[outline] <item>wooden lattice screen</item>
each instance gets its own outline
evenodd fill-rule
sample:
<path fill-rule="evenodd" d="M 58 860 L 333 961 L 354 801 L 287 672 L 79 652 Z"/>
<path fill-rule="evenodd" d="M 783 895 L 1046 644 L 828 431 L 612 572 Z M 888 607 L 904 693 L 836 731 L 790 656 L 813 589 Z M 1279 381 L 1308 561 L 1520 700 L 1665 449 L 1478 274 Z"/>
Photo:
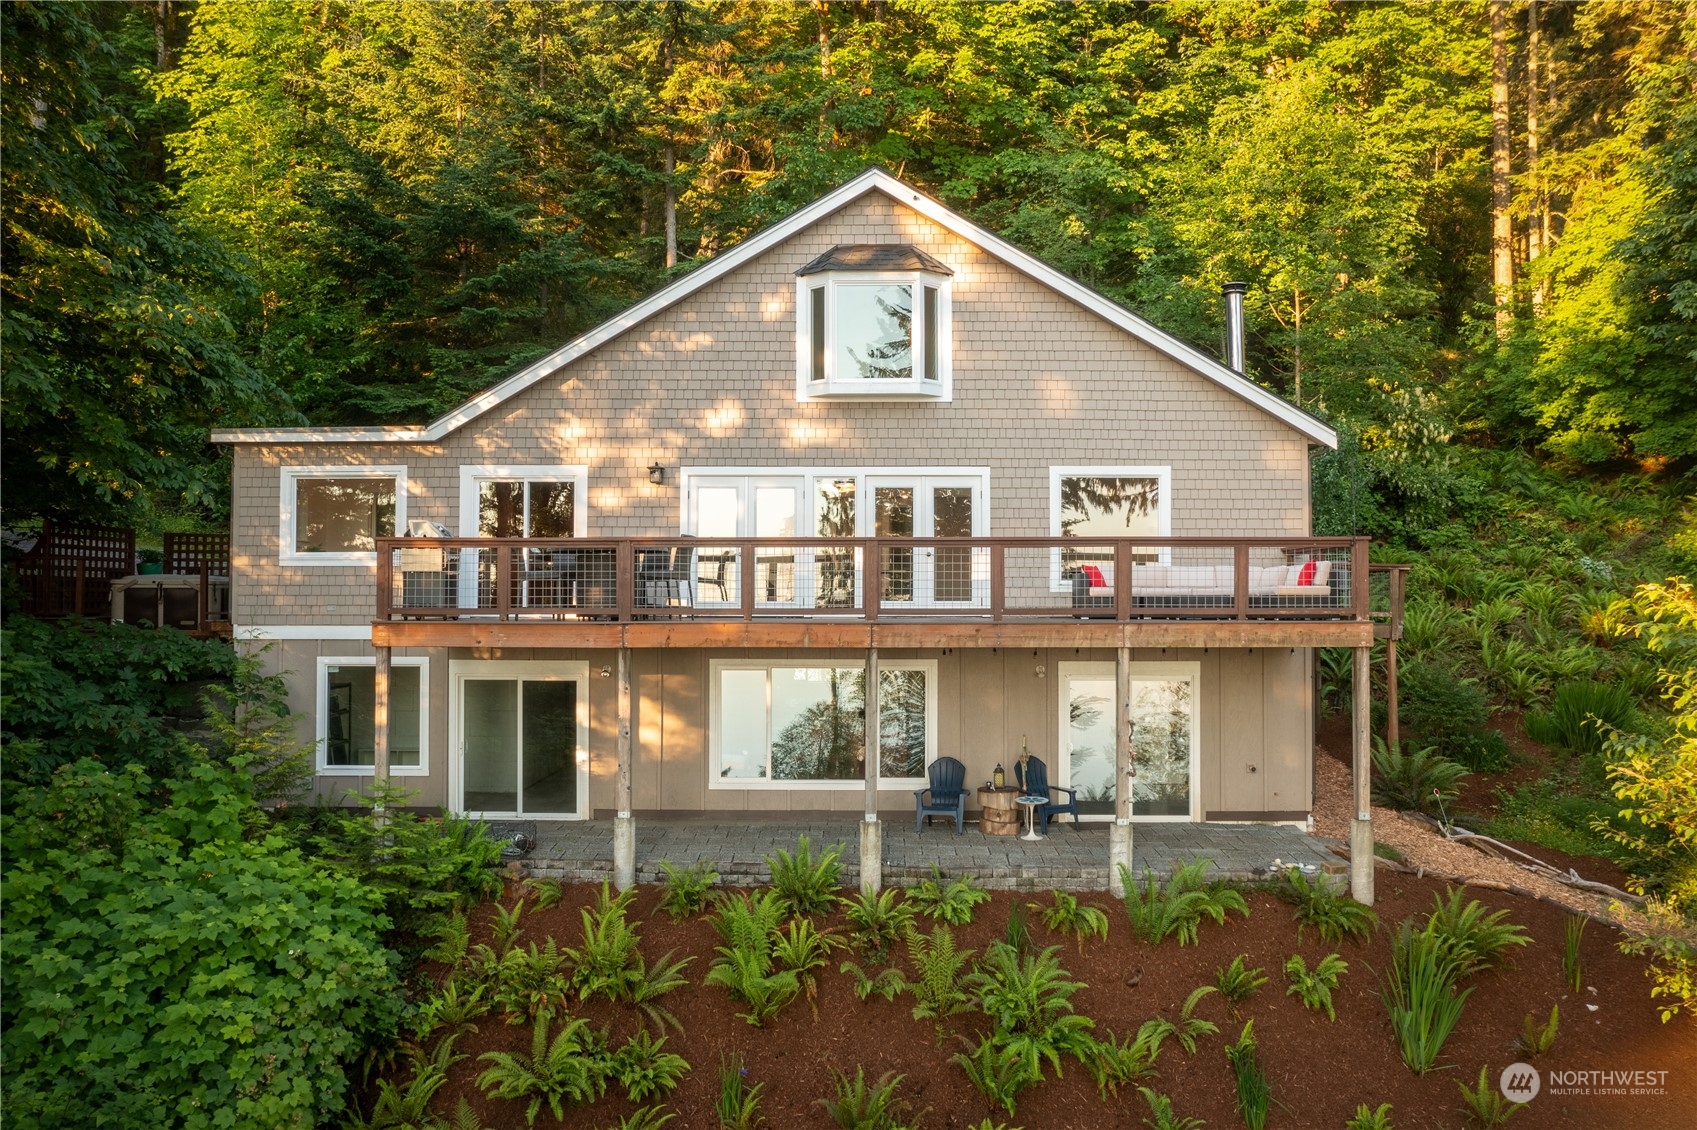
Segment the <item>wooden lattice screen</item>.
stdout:
<path fill-rule="evenodd" d="M 60 524 L 45 521 L 36 545 L 17 560 L 16 570 L 24 596 L 25 611 L 43 618 L 85 613 L 105 616 L 110 606 L 110 581 L 135 573 L 135 530 L 84 524 Z"/>
<path fill-rule="evenodd" d="M 230 546 L 228 533 L 176 533 L 168 532 L 163 535 L 163 571 L 167 574 L 198 575 L 204 563 L 210 576 L 227 578 L 230 574 Z"/>

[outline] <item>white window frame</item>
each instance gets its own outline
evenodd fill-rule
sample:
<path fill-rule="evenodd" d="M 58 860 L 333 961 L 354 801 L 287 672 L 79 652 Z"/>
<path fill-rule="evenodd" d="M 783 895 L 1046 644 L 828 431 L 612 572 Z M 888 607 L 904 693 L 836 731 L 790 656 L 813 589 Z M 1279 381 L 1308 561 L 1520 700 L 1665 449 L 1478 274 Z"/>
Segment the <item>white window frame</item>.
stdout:
<path fill-rule="evenodd" d="M 680 491 L 679 532 L 687 536 L 696 536 L 692 514 L 693 490 L 698 480 L 725 478 L 798 480 L 803 493 L 803 508 L 798 517 L 805 520 L 807 529 L 796 537 L 814 537 L 818 526 L 817 480 L 856 480 L 856 537 L 872 537 L 875 520 L 869 508 L 861 503 L 868 498 L 868 479 L 886 477 L 943 478 L 948 477 L 975 478 L 979 481 L 974 510 L 974 537 L 988 536 L 991 525 L 991 475 L 988 467 L 747 467 L 686 466 L 680 469 Z"/>
<path fill-rule="evenodd" d="M 1172 471 L 1170 465 L 1114 466 L 1085 465 L 1051 465 L 1049 479 L 1050 489 L 1049 508 L 1051 537 L 1062 538 L 1062 480 L 1067 477 L 1127 478 L 1155 478 L 1158 482 L 1157 532 L 1154 536 L 1164 538 L 1171 536 L 1172 488 Z M 1062 550 L 1058 547 L 1051 551 L 1051 591 L 1057 593 L 1070 591 L 1070 584 L 1062 576 Z M 1164 547 L 1160 551 L 1160 563 L 1170 564 L 1170 550 Z"/>
<path fill-rule="evenodd" d="M 376 551 L 301 552 L 297 550 L 296 528 L 298 484 L 303 479 L 391 478 L 395 484 L 395 534 L 403 534 L 407 528 L 407 497 L 410 485 L 406 465 L 351 465 L 347 466 L 285 466 L 280 469 L 280 563 L 286 565 L 344 567 L 350 565 L 366 565 L 375 569 Z"/>
<path fill-rule="evenodd" d="M 460 517 L 459 523 L 460 537 L 479 537 L 479 507 L 478 486 L 480 482 L 571 482 L 574 486 L 574 536 L 580 538 L 587 536 L 588 486 L 588 465 L 461 465 L 459 471 Z"/>
<path fill-rule="evenodd" d="M 587 820 L 593 812 L 590 795 L 591 740 L 590 731 L 590 666 L 587 660 L 453 660 L 449 662 L 449 717 L 448 799 L 452 811 L 480 819 L 501 820 L 532 819 Z M 577 746 L 575 756 L 578 778 L 579 814 L 557 813 L 539 817 L 534 813 L 482 813 L 467 810 L 464 803 L 464 778 L 463 717 L 460 713 L 463 702 L 463 683 L 469 679 L 483 679 L 545 681 L 577 681 L 580 685 L 577 708 Z"/>
<path fill-rule="evenodd" d="M 748 790 L 863 791 L 866 785 L 863 778 L 835 781 L 773 780 L 769 778 L 720 778 L 722 730 L 720 721 L 724 716 L 722 672 L 728 670 L 756 670 L 770 672 L 773 668 L 846 667 L 865 666 L 854 659 L 839 659 L 821 655 L 816 657 L 780 659 L 717 659 L 709 661 L 709 750 L 706 769 L 709 790 Z M 913 669 L 926 671 L 926 739 L 925 762 L 927 770 L 939 756 L 937 722 L 939 690 L 937 661 L 933 659 L 889 659 L 880 661 L 880 670 Z M 909 790 L 925 787 L 929 777 L 884 777 L 875 770 L 875 786 L 880 789 Z M 771 736 L 768 732 L 768 766 Z"/>
<path fill-rule="evenodd" d="M 1131 681 L 1142 679 L 1188 679 L 1192 687 L 1190 726 L 1191 760 L 1189 778 L 1189 813 L 1182 816 L 1132 815 L 1135 823 L 1199 823 L 1203 821 L 1201 718 L 1203 706 L 1200 661 L 1133 662 L 1129 665 Z M 1116 681 L 1115 700 L 1110 712 L 1116 724 L 1124 724 L 1127 704 L 1118 703 L 1116 663 L 1097 661 L 1068 661 L 1057 664 L 1058 686 L 1064 688 L 1069 678 L 1079 676 Z M 1070 703 L 1061 697 L 1056 720 L 1058 725 L 1055 784 L 1070 784 Z M 1116 818 L 1110 814 L 1093 814 L 1082 817 L 1084 822 L 1108 822 Z"/>
<path fill-rule="evenodd" d="M 952 278 L 923 271 L 826 271 L 796 278 L 797 333 L 796 385 L 798 403 L 847 399 L 862 401 L 952 401 Z M 915 298 L 912 349 L 917 375 L 907 380 L 842 378 L 835 374 L 836 295 L 839 285 L 876 285 L 911 285 Z M 928 380 L 921 374 L 926 346 L 923 310 L 923 287 L 933 287 L 937 292 L 937 380 Z M 822 287 L 825 291 L 824 380 L 811 381 L 813 347 L 810 291 Z"/>
<path fill-rule="evenodd" d="M 360 667 L 375 668 L 376 661 L 374 656 L 318 656 L 316 667 L 316 722 L 315 771 L 319 776 L 338 777 L 374 777 L 374 766 L 330 766 L 326 760 L 328 735 L 328 679 L 330 667 Z M 390 766 L 392 776 L 428 776 L 430 772 L 430 662 L 428 657 L 394 656 L 391 660 L 392 667 L 414 667 L 419 669 L 419 766 Z"/>

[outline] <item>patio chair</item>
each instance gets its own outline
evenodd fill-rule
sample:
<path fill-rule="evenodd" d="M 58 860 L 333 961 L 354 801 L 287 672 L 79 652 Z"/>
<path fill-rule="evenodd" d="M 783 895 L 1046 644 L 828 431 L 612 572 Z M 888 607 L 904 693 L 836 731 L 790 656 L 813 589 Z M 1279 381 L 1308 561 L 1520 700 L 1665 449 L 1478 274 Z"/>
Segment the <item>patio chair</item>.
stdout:
<path fill-rule="evenodd" d="M 1065 794 L 1065 800 L 1051 801 L 1036 807 L 1036 818 L 1041 820 L 1043 833 L 1047 832 L 1049 820 L 1053 816 L 1065 813 L 1071 814 L 1073 831 L 1077 831 L 1079 824 L 1079 812 L 1077 804 L 1076 790 L 1048 783 L 1045 762 L 1035 757 L 1030 757 L 1023 763 L 1015 761 L 1015 782 L 1022 796 L 1040 796 L 1048 798 L 1058 794 Z"/>
<path fill-rule="evenodd" d="M 914 791 L 916 810 L 916 831 L 922 832 L 927 817 L 933 815 L 952 816 L 955 822 L 957 836 L 964 833 L 964 810 L 966 794 L 964 764 L 955 758 L 944 756 L 936 759 L 928 770 L 929 788 Z"/>

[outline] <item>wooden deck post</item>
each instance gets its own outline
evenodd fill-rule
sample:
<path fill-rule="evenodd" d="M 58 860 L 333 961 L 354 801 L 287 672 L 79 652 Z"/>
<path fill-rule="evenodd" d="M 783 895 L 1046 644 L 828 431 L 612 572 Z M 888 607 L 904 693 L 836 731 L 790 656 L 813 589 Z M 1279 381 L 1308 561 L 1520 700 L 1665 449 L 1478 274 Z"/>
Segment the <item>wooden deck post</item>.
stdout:
<path fill-rule="evenodd" d="M 1393 635 L 1386 639 L 1387 709 L 1387 725 L 1386 744 L 1389 749 L 1394 750 L 1399 746 L 1400 740 L 1397 658 L 1397 638 Z"/>
<path fill-rule="evenodd" d="M 1117 650 L 1116 664 L 1115 727 L 1115 788 L 1116 810 L 1114 823 L 1110 827 L 1109 890 L 1122 899 L 1126 893 L 1120 870 L 1122 865 L 1129 875 L 1133 870 L 1134 841 L 1132 824 L 1134 768 L 1132 740 L 1133 726 L 1130 715 L 1131 697 L 1130 648 L 1122 646 Z"/>
<path fill-rule="evenodd" d="M 1353 650 L 1352 789 L 1355 814 L 1351 829 L 1350 847 L 1351 859 L 1351 896 L 1363 905 L 1372 905 L 1374 898 L 1374 842 L 1371 813 L 1370 704 L 1370 646 L 1357 646 Z"/>
<path fill-rule="evenodd" d="M 616 813 L 614 831 L 614 885 L 621 891 L 635 885 L 635 853 L 634 820 L 632 813 L 632 724 L 631 655 L 629 647 L 620 646 L 617 653 L 616 754 Z"/>
<path fill-rule="evenodd" d="M 376 791 L 373 808 L 373 820 L 380 828 L 386 821 L 385 787 L 390 780 L 390 741 L 392 651 L 389 646 L 379 646 L 376 650 L 374 670 L 374 701 L 373 705 L 374 749 L 373 783 Z"/>
<path fill-rule="evenodd" d="M 882 864 L 881 825 L 878 818 L 877 795 L 881 753 L 880 712 L 880 671 L 876 644 L 867 650 L 864 701 L 864 741 L 863 746 L 865 790 L 864 815 L 860 831 L 860 885 L 862 893 L 876 895 L 882 889 Z"/>

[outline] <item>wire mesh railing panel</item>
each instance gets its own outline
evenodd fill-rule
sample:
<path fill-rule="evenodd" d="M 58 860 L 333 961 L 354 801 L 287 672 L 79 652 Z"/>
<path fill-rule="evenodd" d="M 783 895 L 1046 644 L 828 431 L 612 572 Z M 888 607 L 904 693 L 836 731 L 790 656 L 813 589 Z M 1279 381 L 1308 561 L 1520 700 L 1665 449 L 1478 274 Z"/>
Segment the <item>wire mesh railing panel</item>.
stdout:
<path fill-rule="evenodd" d="M 1351 608 L 1353 597 L 1351 553 L 1349 547 L 1315 547 L 1272 550 L 1257 547 L 1252 549 L 1249 586 L 1251 608 L 1261 610 L 1333 610 Z"/>
<path fill-rule="evenodd" d="M 1156 611 L 1231 614 L 1237 603 L 1236 558 L 1233 546 L 1196 546 L 1136 547 L 1131 572 L 1131 595 L 1133 614 Z"/>

